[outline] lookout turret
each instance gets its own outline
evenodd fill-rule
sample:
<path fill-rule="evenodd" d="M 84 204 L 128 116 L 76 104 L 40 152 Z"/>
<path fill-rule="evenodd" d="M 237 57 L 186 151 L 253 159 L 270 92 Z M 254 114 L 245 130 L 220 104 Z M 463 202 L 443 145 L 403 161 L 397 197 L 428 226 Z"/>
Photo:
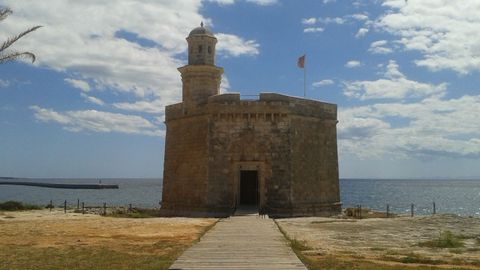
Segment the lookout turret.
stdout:
<path fill-rule="evenodd" d="M 204 27 L 202 22 L 200 27 L 198 27 L 192 30 L 189 35 L 186 39 L 188 43 L 188 49 L 189 53 L 188 62 L 189 65 L 215 65 L 215 47 L 217 40 L 213 33 L 208 29 Z"/>
<path fill-rule="evenodd" d="M 188 43 L 188 65 L 182 67 L 178 69 L 182 76 L 183 90 L 183 100 L 185 107 L 206 103 L 208 97 L 219 94 L 221 80 L 221 76 L 223 73 L 223 68 L 215 66 L 215 47 L 217 40 L 213 33 L 201 23 L 201 26 L 192 30 L 186 39 Z"/>

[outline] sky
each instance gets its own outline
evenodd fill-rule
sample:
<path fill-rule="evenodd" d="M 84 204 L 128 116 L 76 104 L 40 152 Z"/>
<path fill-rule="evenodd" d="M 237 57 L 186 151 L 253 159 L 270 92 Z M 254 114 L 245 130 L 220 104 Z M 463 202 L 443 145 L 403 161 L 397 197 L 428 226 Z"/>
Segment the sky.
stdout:
<path fill-rule="evenodd" d="M 203 21 L 218 37 L 216 64 L 225 70 L 221 87 L 223 92 L 238 92 L 246 99 L 263 91 L 303 97 L 304 70 L 297 67 L 297 59 L 305 53 L 306 97 L 338 104 L 338 143 L 340 178 L 480 178 L 480 1 L 414 0 L 160 0 L 77 1 L 73 0 L 0 0 L 0 6 L 10 7 L 14 13 L 0 23 L 0 42 L 37 24 L 43 27 L 19 40 L 13 50 L 35 52 L 37 61 L 21 60 L 0 65 L 0 176 L 99 178 L 162 177 L 165 134 L 164 106 L 181 101 L 181 79 L 177 68 L 187 63 L 186 35 Z"/>

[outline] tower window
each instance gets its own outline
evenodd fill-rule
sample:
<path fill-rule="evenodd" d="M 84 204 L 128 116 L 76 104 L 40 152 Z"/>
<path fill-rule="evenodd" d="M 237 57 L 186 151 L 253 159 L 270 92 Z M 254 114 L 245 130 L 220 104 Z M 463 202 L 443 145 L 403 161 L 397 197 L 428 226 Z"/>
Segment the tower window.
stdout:
<path fill-rule="evenodd" d="M 208 53 L 211 54 L 211 48 L 212 47 L 208 46 Z"/>
<path fill-rule="evenodd" d="M 198 53 L 202 53 L 202 49 L 203 49 L 202 45 L 199 45 L 198 48 Z"/>

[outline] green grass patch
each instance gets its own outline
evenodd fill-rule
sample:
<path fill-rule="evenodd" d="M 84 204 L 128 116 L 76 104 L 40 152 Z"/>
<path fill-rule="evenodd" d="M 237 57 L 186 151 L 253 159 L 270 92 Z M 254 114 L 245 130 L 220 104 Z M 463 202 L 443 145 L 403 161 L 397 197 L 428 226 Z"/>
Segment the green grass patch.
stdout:
<path fill-rule="evenodd" d="M 33 210 L 38 210 L 42 209 L 42 207 L 37 205 L 29 204 L 25 204 L 21 202 L 15 201 L 5 201 L 7 202 L 0 203 L 0 210 L 7 211 L 14 211 Z"/>
<path fill-rule="evenodd" d="M 290 245 L 292 249 L 300 251 L 310 250 L 312 249 L 307 243 L 305 240 L 299 240 L 294 238 L 290 240 Z"/>
<path fill-rule="evenodd" d="M 467 250 L 460 248 L 453 248 L 448 250 L 450 251 L 448 252 L 455 254 L 462 254 Z"/>
<path fill-rule="evenodd" d="M 441 248 L 459 248 L 464 247 L 464 241 L 463 243 L 464 236 L 455 234 L 450 231 L 446 230 L 446 231 L 441 232 L 438 238 L 432 240 L 421 242 L 418 245 L 422 247 Z"/>
<path fill-rule="evenodd" d="M 364 260 L 357 260 L 343 259 L 333 255 L 328 255 L 324 256 L 306 256 L 305 260 L 308 260 L 308 270 L 352 270 L 350 269 L 358 270 L 403 270 L 407 269 L 422 270 L 444 270 L 445 268 L 438 267 L 430 265 L 418 265 L 396 264 L 383 264 L 375 262 Z M 464 268 L 454 268 L 459 270 Z"/>

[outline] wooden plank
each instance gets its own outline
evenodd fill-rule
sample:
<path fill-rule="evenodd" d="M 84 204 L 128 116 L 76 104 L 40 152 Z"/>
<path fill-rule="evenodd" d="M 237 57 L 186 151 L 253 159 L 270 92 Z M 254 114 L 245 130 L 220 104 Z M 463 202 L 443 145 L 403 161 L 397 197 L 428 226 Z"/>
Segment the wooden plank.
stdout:
<path fill-rule="evenodd" d="M 184 252 L 174 263 L 169 270 L 232 269 L 240 270 L 243 269 L 293 269 L 305 270 L 307 269 L 296 256 L 272 219 L 262 218 L 257 215 L 251 215 L 247 216 L 235 216 L 220 220 L 210 231 L 205 234 L 199 242 Z"/>

